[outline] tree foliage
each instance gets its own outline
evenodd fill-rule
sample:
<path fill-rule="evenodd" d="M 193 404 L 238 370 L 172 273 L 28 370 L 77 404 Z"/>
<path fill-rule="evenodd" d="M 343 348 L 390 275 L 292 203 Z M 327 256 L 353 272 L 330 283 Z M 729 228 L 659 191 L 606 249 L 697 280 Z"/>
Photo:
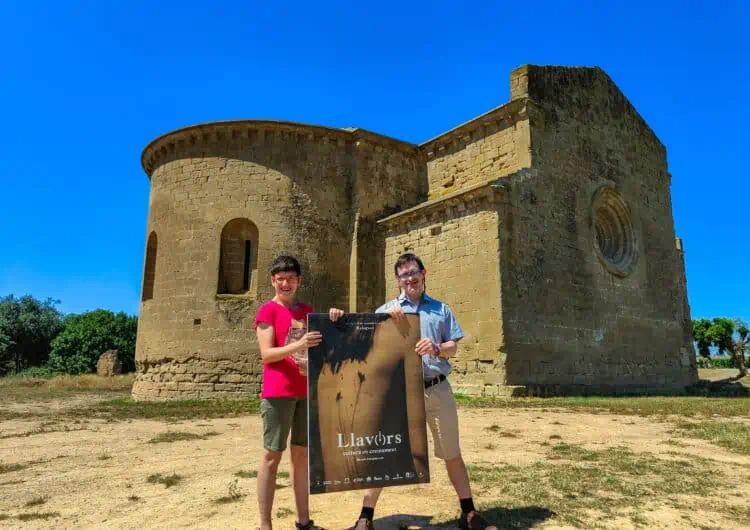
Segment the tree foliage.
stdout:
<path fill-rule="evenodd" d="M 693 339 L 696 343 L 699 354 L 704 358 L 709 359 L 711 354 L 710 349 L 712 344 L 710 339 L 707 335 L 708 331 L 711 327 L 711 321 L 707 319 L 703 318 L 698 320 L 693 320 Z"/>
<path fill-rule="evenodd" d="M 693 321 L 693 339 L 696 343 L 699 354 L 709 360 L 712 349 L 721 356 L 727 354 L 733 358 L 736 366 L 739 370 L 742 377 L 746 376 L 746 369 L 744 357 L 748 349 L 748 336 L 750 332 L 747 323 L 739 319 L 731 319 L 723 317 L 716 317 L 711 320 L 701 319 Z"/>
<path fill-rule="evenodd" d="M 63 330 L 53 341 L 49 361 L 50 368 L 57 371 L 74 374 L 93 372 L 100 355 L 110 349 L 118 350 L 124 371 L 134 371 L 134 362 L 137 325 L 137 317 L 120 312 L 116 314 L 108 310 L 98 309 L 93 311 L 70 315 L 65 318 Z"/>
<path fill-rule="evenodd" d="M 47 361 L 50 351 L 50 343 L 62 329 L 63 315 L 55 306 L 60 302 L 49 298 L 45 300 L 40 300 L 28 295 L 17 298 L 13 294 L 0 298 L 0 375 L 4 375 L 11 371 L 18 372 L 31 366 L 38 366 L 43 364 Z"/>

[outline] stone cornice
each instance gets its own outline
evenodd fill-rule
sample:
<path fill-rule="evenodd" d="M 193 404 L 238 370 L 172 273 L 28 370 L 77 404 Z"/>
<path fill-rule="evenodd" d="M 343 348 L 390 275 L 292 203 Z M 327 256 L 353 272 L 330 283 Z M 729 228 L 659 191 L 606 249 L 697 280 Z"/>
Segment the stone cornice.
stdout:
<path fill-rule="evenodd" d="M 360 148 L 375 147 L 386 147 L 414 157 L 420 156 L 418 146 L 359 128 L 342 129 L 278 120 L 230 120 L 198 124 L 174 130 L 152 140 L 144 149 L 141 156 L 141 165 L 149 177 L 160 163 L 159 159 L 175 149 L 180 142 L 196 142 L 215 143 L 244 136 L 247 138 L 265 131 L 278 132 L 305 137 L 310 141 L 335 142 L 343 147 L 348 143 Z"/>
<path fill-rule="evenodd" d="M 462 211 L 477 205 L 487 205 L 496 203 L 499 197 L 504 194 L 509 184 L 508 178 L 501 178 L 487 181 L 462 189 L 436 199 L 426 201 L 416 206 L 378 220 L 377 224 L 388 228 L 411 222 L 415 217 L 427 216 L 451 207 L 455 207 Z"/>
<path fill-rule="evenodd" d="M 429 158 L 439 156 L 439 152 L 448 145 L 456 141 L 462 141 L 469 144 L 473 138 L 473 133 L 483 128 L 494 124 L 500 128 L 504 128 L 528 117 L 527 110 L 527 104 L 532 102 L 527 99 L 517 99 L 495 108 L 471 120 L 457 126 L 419 145 L 420 150 Z"/>

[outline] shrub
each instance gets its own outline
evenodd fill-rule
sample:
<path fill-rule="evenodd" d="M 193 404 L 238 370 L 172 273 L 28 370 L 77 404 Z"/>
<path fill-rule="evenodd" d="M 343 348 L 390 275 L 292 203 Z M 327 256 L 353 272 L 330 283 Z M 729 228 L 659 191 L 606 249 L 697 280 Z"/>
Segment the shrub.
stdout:
<path fill-rule="evenodd" d="M 129 316 L 122 312 L 116 314 L 107 310 L 100 309 L 84 313 L 71 315 L 65 318 L 62 332 L 53 340 L 48 366 L 53 370 L 70 374 L 80 374 L 94 371 L 98 360 L 102 353 L 111 349 L 119 350 L 120 358 L 125 372 L 134 370 L 135 345 L 137 328 L 137 317 Z"/>

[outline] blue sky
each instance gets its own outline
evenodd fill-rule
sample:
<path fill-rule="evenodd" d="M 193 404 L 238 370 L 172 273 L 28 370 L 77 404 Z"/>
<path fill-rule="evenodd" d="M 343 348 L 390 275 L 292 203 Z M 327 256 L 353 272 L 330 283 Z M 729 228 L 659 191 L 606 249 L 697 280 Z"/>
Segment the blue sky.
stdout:
<path fill-rule="evenodd" d="M 750 186 L 747 125 L 750 121 L 750 43 L 745 33 L 750 25 L 750 9 L 738 0 L 718 2 L 450 2 L 412 3 L 220 2 L 213 6 L 206 2 L 42 2 L 11 0 L 0 4 L 0 99 L 3 119 L 0 129 L 0 168 L 3 213 L 0 225 L 0 293 L 60 298 L 62 311 L 77 312 L 100 307 L 137 314 L 144 252 L 149 181 L 140 166 L 140 152 L 151 139 L 175 128 L 204 121 L 261 118 L 291 120 L 338 127 L 358 126 L 417 144 L 509 100 L 509 71 L 523 64 L 599 65 L 611 76 L 668 148 L 676 232 L 685 241 L 690 302 L 694 318 L 724 315 L 750 319 L 748 217 Z"/>

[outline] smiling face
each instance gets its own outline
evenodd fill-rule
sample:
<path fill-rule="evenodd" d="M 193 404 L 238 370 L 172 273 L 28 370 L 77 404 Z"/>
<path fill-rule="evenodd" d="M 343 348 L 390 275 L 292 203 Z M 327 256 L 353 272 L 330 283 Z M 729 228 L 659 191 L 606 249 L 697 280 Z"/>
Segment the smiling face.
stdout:
<path fill-rule="evenodd" d="M 401 291 L 404 292 L 409 299 L 414 300 L 419 299 L 424 291 L 424 282 L 427 271 L 420 268 L 419 264 L 413 261 L 411 261 L 397 268 L 396 280 Z"/>
<path fill-rule="evenodd" d="M 283 303 L 290 304 L 293 302 L 296 291 L 301 283 L 301 277 L 292 271 L 280 272 L 272 275 L 271 280 L 276 293 L 276 298 Z"/>

